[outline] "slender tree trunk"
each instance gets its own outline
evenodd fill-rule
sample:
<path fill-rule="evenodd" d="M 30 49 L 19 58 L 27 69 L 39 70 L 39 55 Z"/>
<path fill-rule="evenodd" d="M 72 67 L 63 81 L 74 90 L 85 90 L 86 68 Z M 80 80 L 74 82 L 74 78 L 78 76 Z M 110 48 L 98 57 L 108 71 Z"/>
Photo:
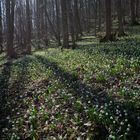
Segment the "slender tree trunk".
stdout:
<path fill-rule="evenodd" d="M 139 11 L 140 5 L 138 4 L 140 4 L 139 0 L 136 0 L 136 17 L 138 21 L 139 19 Z"/>
<path fill-rule="evenodd" d="M 1 5 L 2 7 L 1 3 L 2 5 L 1 0 L 0 1 L 0 54 L 3 50 L 3 40 L 2 27 L 2 8 Z"/>
<path fill-rule="evenodd" d="M 130 2 L 131 8 L 131 25 L 138 25 L 138 21 L 136 19 L 136 0 L 131 0 L 131 4 Z"/>
<path fill-rule="evenodd" d="M 77 41 L 79 39 L 79 35 L 82 35 L 82 30 L 80 20 L 79 11 L 78 4 L 78 0 L 74 0 L 74 14 L 75 18 L 74 16 L 75 20 L 75 27 L 76 37 Z"/>
<path fill-rule="evenodd" d="M 47 47 L 49 43 L 48 34 L 48 27 L 47 14 L 46 15 L 47 11 L 47 4 L 46 0 L 44 0 L 44 16 L 45 16 L 44 18 L 45 22 L 44 20 L 44 25 L 45 31 L 44 32 L 45 36 L 44 34 L 44 40 L 46 47 Z"/>
<path fill-rule="evenodd" d="M 118 12 L 118 20 L 119 24 L 118 31 L 118 36 L 124 36 L 125 35 L 124 31 L 123 20 L 123 15 L 122 4 L 122 0 L 118 0 L 117 4 L 118 8 L 117 6 Z"/>
<path fill-rule="evenodd" d="M 6 0 L 6 17 L 7 31 L 7 55 L 9 58 L 14 57 L 15 53 L 14 52 L 13 44 L 14 38 L 14 14 L 15 0 Z"/>
<path fill-rule="evenodd" d="M 26 11 L 27 25 L 27 54 L 31 54 L 31 27 L 32 29 L 31 24 L 31 18 L 30 9 L 30 5 L 29 0 L 26 0 Z"/>
<path fill-rule="evenodd" d="M 111 19 L 112 21 L 111 16 L 111 0 L 105 0 L 106 8 L 106 36 L 107 40 L 109 40 L 111 35 L 112 22 Z"/>
<path fill-rule="evenodd" d="M 57 35 L 58 45 L 61 46 L 61 37 L 60 34 L 61 36 L 61 32 L 60 29 L 61 31 L 60 24 L 60 13 L 59 0 L 55 0 L 56 8 L 56 16 L 57 30 Z"/>
<path fill-rule="evenodd" d="M 98 0 L 99 10 L 99 22 L 98 25 L 99 23 L 98 31 L 101 31 L 101 0 Z"/>
<path fill-rule="evenodd" d="M 68 22 L 67 9 L 67 0 L 61 0 L 61 4 L 62 16 L 62 23 L 63 37 L 63 48 L 69 48 L 69 40 L 68 27 Z"/>
<path fill-rule="evenodd" d="M 72 48 L 74 49 L 76 47 L 75 38 L 74 23 L 74 17 L 72 9 L 72 5 L 71 1 L 68 0 L 67 6 L 68 8 L 68 13 L 69 21 L 70 31 L 72 42 Z"/>

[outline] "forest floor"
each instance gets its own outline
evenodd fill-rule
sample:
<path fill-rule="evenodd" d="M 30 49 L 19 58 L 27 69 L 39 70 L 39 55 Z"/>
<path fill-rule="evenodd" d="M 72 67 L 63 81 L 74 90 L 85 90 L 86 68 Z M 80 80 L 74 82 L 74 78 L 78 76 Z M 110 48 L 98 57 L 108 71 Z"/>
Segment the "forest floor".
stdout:
<path fill-rule="evenodd" d="M 0 130 L 1 130 L 0 134 L 1 140 L 31 140 L 89 140 L 103 140 L 107 139 L 114 140 L 140 140 L 140 33 L 137 28 L 134 28 L 131 36 L 127 36 L 118 40 L 117 42 L 109 43 L 99 43 L 93 36 L 85 36 L 82 41 L 78 42 L 78 47 L 74 50 L 62 50 L 55 48 L 50 48 L 45 51 L 40 51 L 34 52 L 32 56 L 26 56 L 8 63 L 3 64 L 5 60 L 4 55 L 0 55 Z"/>

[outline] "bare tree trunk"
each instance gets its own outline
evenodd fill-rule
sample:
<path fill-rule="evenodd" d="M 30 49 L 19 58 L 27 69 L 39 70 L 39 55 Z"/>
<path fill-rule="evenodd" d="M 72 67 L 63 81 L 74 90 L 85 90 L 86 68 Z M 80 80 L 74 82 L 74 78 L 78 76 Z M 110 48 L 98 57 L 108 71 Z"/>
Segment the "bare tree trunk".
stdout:
<path fill-rule="evenodd" d="M 136 17 L 138 21 L 139 19 L 139 11 L 140 5 L 138 4 L 140 4 L 139 0 L 136 0 Z"/>
<path fill-rule="evenodd" d="M 101 31 L 101 0 L 98 0 L 99 10 L 99 22 L 98 25 L 99 23 L 98 31 Z"/>
<path fill-rule="evenodd" d="M 72 48 L 74 49 L 76 47 L 75 38 L 74 23 L 74 17 L 72 9 L 72 5 L 71 1 L 68 0 L 67 6 L 68 8 L 68 13 L 69 21 L 70 31 L 72 42 Z"/>
<path fill-rule="evenodd" d="M 130 2 L 131 8 L 131 25 L 133 26 L 134 25 L 138 25 L 139 24 L 137 20 L 136 19 L 136 0 L 131 0 L 131 4 Z"/>
<path fill-rule="evenodd" d="M 32 29 L 31 24 L 31 18 L 30 9 L 30 5 L 29 0 L 26 0 L 26 11 L 27 25 L 27 36 L 26 34 L 27 40 L 27 52 L 25 53 L 30 54 L 31 54 L 31 27 Z"/>
<path fill-rule="evenodd" d="M 6 0 L 6 17 L 7 31 L 7 56 L 10 58 L 14 57 L 15 53 L 14 52 L 13 44 L 14 38 L 14 14 L 15 0 Z"/>
<path fill-rule="evenodd" d="M 1 5 L 2 7 L 1 3 L 2 5 L 1 0 L 0 1 L 0 54 L 3 50 L 3 40 L 2 27 L 2 8 Z"/>
<path fill-rule="evenodd" d="M 124 36 L 125 35 L 124 31 L 123 20 L 123 15 L 122 4 L 122 0 L 118 0 L 117 4 L 118 8 L 117 6 L 118 12 L 118 20 L 119 24 L 118 31 L 118 36 Z"/>
<path fill-rule="evenodd" d="M 82 35 L 82 30 L 80 20 L 79 11 L 78 4 L 78 0 L 74 0 L 74 11 L 75 25 L 76 39 L 78 40 L 79 39 L 79 35 Z"/>
<path fill-rule="evenodd" d="M 61 31 L 60 24 L 60 12 L 59 1 L 57 0 L 55 0 L 56 8 L 56 16 L 57 30 L 57 35 L 58 45 L 61 46 L 61 35 L 60 37 L 61 32 L 60 29 Z"/>
<path fill-rule="evenodd" d="M 63 48 L 69 48 L 69 40 L 68 27 L 68 22 L 67 9 L 67 0 L 61 0 L 61 4 L 62 16 L 62 22 L 63 36 Z"/>
<path fill-rule="evenodd" d="M 111 19 L 112 21 L 111 16 L 111 0 L 104 0 L 106 1 L 105 5 L 106 3 L 106 36 L 107 40 L 109 40 L 111 35 L 111 31 L 112 23 Z"/>
<path fill-rule="evenodd" d="M 111 0 L 105 0 L 106 14 L 106 34 L 104 38 L 99 41 L 101 42 L 114 41 L 115 39 L 115 35 L 112 35 L 112 18 L 111 14 L 112 16 L 111 11 Z"/>

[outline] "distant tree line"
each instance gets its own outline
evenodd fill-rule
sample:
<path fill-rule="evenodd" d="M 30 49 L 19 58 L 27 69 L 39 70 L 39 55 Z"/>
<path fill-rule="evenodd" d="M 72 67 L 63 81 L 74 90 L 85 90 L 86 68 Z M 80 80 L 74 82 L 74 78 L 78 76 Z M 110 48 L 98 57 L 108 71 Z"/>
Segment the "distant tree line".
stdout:
<path fill-rule="evenodd" d="M 125 32 L 124 25 L 139 25 L 139 16 L 140 12 L 139 7 L 140 7 L 139 0 L 0 0 L 0 52 L 5 51 L 8 58 L 15 57 L 18 51 L 24 54 L 31 54 L 33 42 L 36 44 L 38 49 L 41 49 L 42 42 L 47 47 L 49 44 L 50 40 L 54 40 L 63 48 L 76 48 L 76 42 L 80 39 L 83 34 L 92 32 L 95 36 L 99 32 L 105 32 L 105 36 L 99 41 L 114 41 L 114 28 L 116 28 L 116 34 L 119 36 L 124 36 Z M 114 27 L 113 21 L 117 23 L 117 27 Z"/>

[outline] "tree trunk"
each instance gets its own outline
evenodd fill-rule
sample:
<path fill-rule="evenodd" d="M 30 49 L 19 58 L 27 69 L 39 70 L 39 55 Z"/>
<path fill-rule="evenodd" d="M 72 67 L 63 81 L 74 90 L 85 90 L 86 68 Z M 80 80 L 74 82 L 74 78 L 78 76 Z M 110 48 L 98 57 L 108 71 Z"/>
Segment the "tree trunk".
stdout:
<path fill-rule="evenodd" d="M 27 25 L 27 54 L 31 54 L 31 20 L 30 11 L 30 7 L 29 0 L 26 0 L 26 11 Z"/>
<path fill-rule="evenodd" d="M 118 12 L 118 20 L 119 24 L 118 31 L 118 36 L 124 36 L 125 35 L 124 31 L 123 20 L 123 15 L 122 4 L 122 0 L 118 0 L 117 4 L 118 8 L 117 6 Z"/>
<path fill-rule="evenodd" d="M 131 0 L 131 4 L 130 2 L 131 8 L 131 25 L 133 26 L 134 25 L 138 25 L 139 24 L 137 20 L 136 19 L 136 0 Z"/>
<path fill-rule="evenodd" d="M 2 13 L 1 0 L 0 1 L 0 54 L 3 50 L 3 40 L 2 27 Z"/>
<path fill-rule="evenodd" d="M 7 31 L 7 57 L 11 58 L 16 56 L 13 55 L 15 55 L 13 46 L 14 36 L 14 14 L 15 0 L 6 0 L 6 17 Z"/>
<path fill-rule="evenodd" d="M 68 27 L 68 22 L 67 9 L 67 0 L 61 0 L 61 4 L 62 16 L 62 23 L 63 37 L 63 44 L 62 48 L 69 48 L 69 40 Z"/>
<path fill-rule="evenodd" d="M 75 27 L 76 37 L 77 41 L 79 39 L 79 35 L 82 35 L 82 30 L 80 20 L 79 11 L 78 4 L 78 0 L 74 0 L 74 16 L 75 20 L 74 18 L 75 22 Z"/>
<path fill-rule="evenodd" d="M 74 49 L 76 47 L 75 38 L 74 23 L 74 17 L 72 9 L 72 5 L 71 1 L 68 0 L 67 6 L 68 8 L 68 13 L 69 21 L 70 31 L 72 42 L 72 48 Z"/>
<path fill-rule="evenodd" d="M 111 19 L 112 21 L 111 16 L 111 0 L 105 0 L 106 4 L 105 2 L 106 6 L 106 39 L 109 40 L 110 40 L 111 32 L 111 28 L 112 24 L 111 21 L 112 23 Z"/>
<path fill-rule="evenodd" d="M 60 12 L 59 1 L 57 0 L 55 0 L 56 8 L 56 16 L 57 30 L 57 35 L 58 45 L 61 46 L 61 37 L 60 34 L 61 36 L 61 32 L 60 29 L 61 31 L 60 24 Z"/>
<path fill-rule="evenodd" d="M 99 10 L 99 22 L 98 25 L 99 23 L 98 31 L 101 31 L 101 0 L 98 0 Z"/>
<path fill-rule="evenodd" d="M 139 8 L 140 4 L 139 6 L 139 0 L 136 0 L 136 17 L 138 21 L 139 19 L 139 10 L 140 6 Z"/>

